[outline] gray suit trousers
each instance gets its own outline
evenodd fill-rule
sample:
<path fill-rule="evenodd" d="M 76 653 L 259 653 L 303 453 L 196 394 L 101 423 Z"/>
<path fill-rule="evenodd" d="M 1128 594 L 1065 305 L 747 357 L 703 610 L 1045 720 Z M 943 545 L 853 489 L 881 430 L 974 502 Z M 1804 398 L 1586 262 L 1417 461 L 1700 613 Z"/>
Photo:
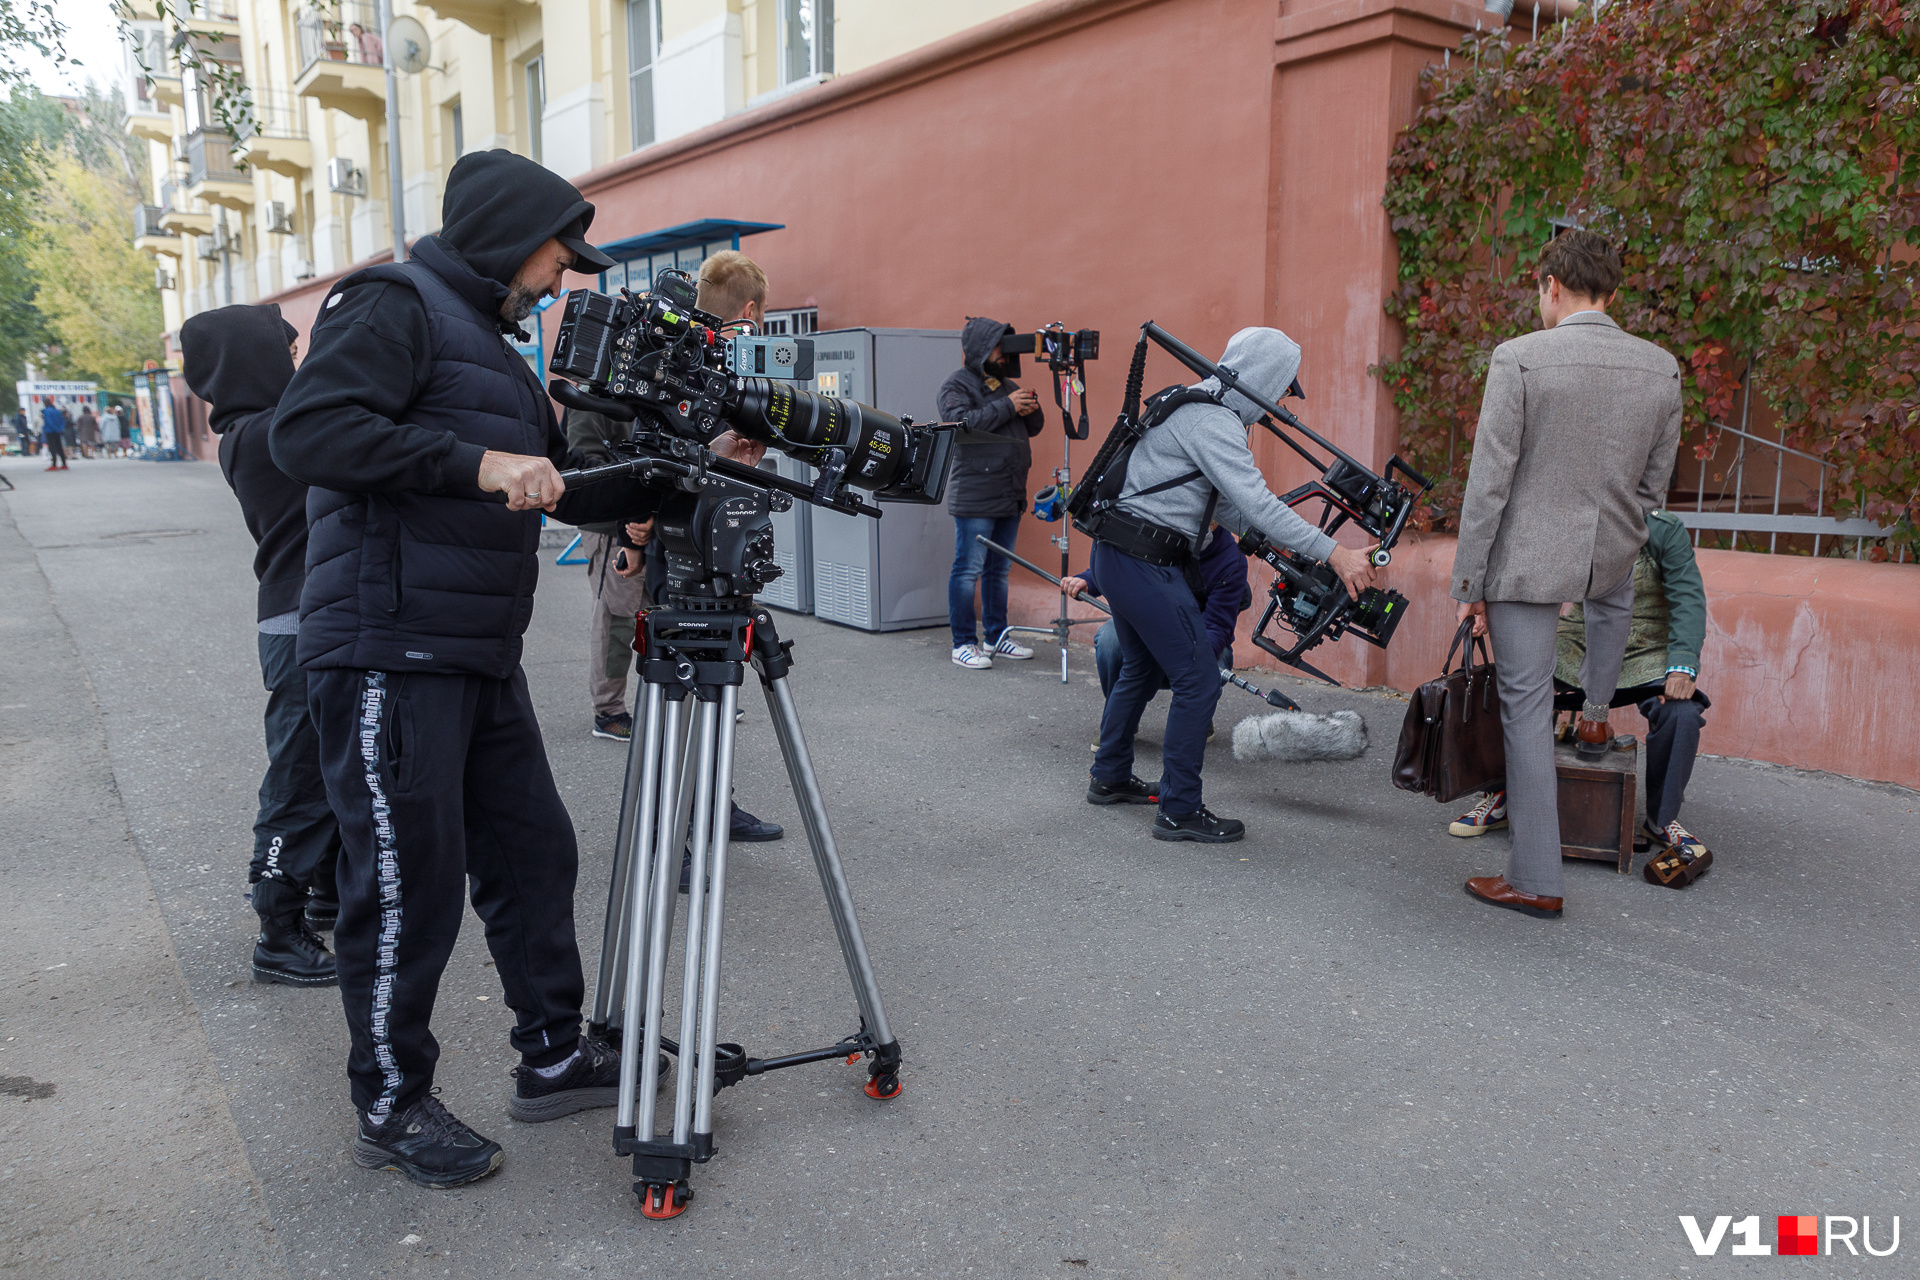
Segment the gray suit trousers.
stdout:
<path fill-rule="evenodd" d="M 1564 897 L 1556 770 L 1552 732 L 1556 638 L 1561 605 L 1487 601 L 1488 626 L 1500 695 L 1506 757 L 1507 809 L 1512 843 L 1506 881 L 1523 892 L 1556 898 Z M 1632 570 L 1613 590 L 1585 599 L 1586 656 L 1581 675 L 1586 700 L 1605 706 L 1612 701 L 1622 665 L 1633 611 Z"/>

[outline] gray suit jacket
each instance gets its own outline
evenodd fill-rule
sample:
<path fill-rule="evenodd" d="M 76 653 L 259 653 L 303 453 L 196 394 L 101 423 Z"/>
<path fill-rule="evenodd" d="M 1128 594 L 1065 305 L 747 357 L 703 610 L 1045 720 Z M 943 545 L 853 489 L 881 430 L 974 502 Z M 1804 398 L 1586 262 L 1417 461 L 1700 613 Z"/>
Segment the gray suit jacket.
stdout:
<path fill-rule="evenodd" d="M 1489 370 L 1462 510 L 1450 593 L 1456 600 L 1563 603 L 1615 588 L 1626 576 L 1647 536 L 1645 514 L 1662 505 L 1677 453 L 1682 405 L 1679 367 L 1674 357 L 1651 342 L 1627 334 L 1601 312 L 1587 312 L 1497 346 Z"/>

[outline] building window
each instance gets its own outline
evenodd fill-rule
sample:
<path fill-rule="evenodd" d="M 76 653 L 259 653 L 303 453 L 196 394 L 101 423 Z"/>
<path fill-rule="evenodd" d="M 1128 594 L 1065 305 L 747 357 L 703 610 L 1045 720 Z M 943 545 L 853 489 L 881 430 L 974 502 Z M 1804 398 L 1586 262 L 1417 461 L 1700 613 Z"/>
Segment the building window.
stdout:
<path fill-rule="evenodd" d="M 450 128 L 452 157 L 456 162 L 464 153 L 464 133 L 462 104 L 457 100 L 450 106 Z"/>
<path fill-rule="evenodd" d="M 779 15 L 781 58 L 781 84 L 789 84 L 833 73 L 833 0 L 780 0 Z"/>
<path fill-rule="evenodd" d="M 626 0 L 629 69 L 628 73 L 632 148 L 637 149 L 655 141 L 654 105 L 652 71 L 659 48 L 660 19 L 659 0 Z"/>
<path fill-rule="evenodd" d="M 763 332 L 770 335 L 803 336 L 818 332 L 818 308 L 802 308 L 779 311 L 770 311 L 765 314 Z"/>
<path fill-rule="evenodd" d="M 525 93 L 527 112 L 527 124 L 530 156 L 537 162 L 543 162 L 542 121 L 546 99 L 543 58 L 537 56 L 525 62 Z"/>

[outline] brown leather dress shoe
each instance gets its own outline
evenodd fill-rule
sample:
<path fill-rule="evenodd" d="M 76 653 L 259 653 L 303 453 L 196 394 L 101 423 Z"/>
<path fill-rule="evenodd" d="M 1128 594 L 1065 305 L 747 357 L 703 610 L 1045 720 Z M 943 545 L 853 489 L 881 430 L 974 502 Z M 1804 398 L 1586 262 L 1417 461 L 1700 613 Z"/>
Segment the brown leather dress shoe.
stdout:
<path fill-rule="evenodd" d="M 1509 885 L 1502 876 L 1471 877 L 1465 884 L 1466 891 L 1472 896 L 1496 906 L 1511 909 L 1542 918 L 1561 918 L 1563 899 L 1556 897 L 1547 897 L 1523 892 Z"/>
<path fill-rule="evenodd" d="M 1576 733 L 1575 750 L 1577 755 L 1588 758 L 1602 758 L 1609 749 L 1613 737 L 1608 719 L 1590 720 L 1583 716 L 1576 721 Z"/>

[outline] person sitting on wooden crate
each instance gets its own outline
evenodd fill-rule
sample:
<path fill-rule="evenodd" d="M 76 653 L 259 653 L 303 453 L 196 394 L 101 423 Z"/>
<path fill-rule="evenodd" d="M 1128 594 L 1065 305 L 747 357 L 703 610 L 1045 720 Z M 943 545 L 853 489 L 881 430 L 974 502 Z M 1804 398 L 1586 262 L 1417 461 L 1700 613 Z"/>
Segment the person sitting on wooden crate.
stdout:
<path fill-rule="evenodd" d="M 1612 707 L 1636 706 L 1648 723 L 1645 822 L 1635 850 L 1656 846 L 1677 851 L 1695 866 L 1712 858 L 1704 843 L 1679 823 L 1678 815 L 1696 758 L 1704 714 L 1711 702 L 1697 686 L 1707 615 L 1704 586 L 1688 531 L 1675 515 L 1658 510 L 1647 517 L 1648 540 L 1639 552 L 1633 571 L 1634 606 L 1625 656 Z M 1580 673 L 1585 643 L 1583 607 L 1577 604 L 1559 621 L 1555 673 L 1555 711 L 1581 709 Z M 1478 805 L 1449 824 L 1452 836 L 1471 837 L 1508 826 L 1505 790 L 1488 792 Z"/>

